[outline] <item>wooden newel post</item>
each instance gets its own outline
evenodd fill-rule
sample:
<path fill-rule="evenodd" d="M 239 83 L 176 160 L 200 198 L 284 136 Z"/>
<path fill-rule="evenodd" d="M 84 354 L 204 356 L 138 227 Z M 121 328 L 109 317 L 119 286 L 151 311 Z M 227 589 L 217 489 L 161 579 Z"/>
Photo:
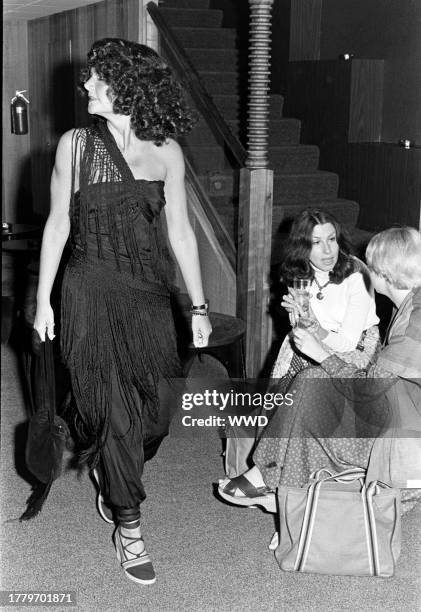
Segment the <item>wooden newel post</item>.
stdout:
<path fill-rule="evenodd" d="M 272 232 L 273 173 L 268 167 L 269 101 L 270 75 L 271 12 L 274 0 L 249 0 L 250 14 L 248 126 L 247 134 L 248 150 L 246 165 L 240 172 L 240 185 L 237 282 L 238 315 L 246 322 L 246 365 L 248 377 L 257 377 L 270 346 L 272 332 L 271 319 L 267 313 L 269 298 L 269 278 Z"/>

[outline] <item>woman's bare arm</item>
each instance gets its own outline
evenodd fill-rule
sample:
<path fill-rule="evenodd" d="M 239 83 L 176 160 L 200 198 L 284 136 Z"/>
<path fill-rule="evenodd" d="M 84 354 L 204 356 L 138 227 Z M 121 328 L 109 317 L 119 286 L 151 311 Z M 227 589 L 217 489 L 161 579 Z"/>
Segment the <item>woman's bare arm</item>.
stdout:
<path fill-rule="evenodd" d="M 50 303 L 50 296 L 64 248 L 70 231 L 69 207 L 71 192 L 72 142 L 74 129 L 63 135 L 58 144 L 53 172 L 52 172 L 50 192 L 51 196 L 50 212 L 44 229 L 40 260 L 40 270 L 37 294 L 37 309 L 34 324 L 34 328 L 44 341 L 46 329 L 49 339 L 54 338 L 54 315 Z"/>
<path fill-rule="evenodd" d="M 166 205 L 165 210 L 168 229 L 168 235 L 171 246 L 179 266 L 190 297 L 194 305 L 202 305 L 205 300 L 203 289 L 198 251 L 196 238 L 188 217 L 184 179 L 185 171 L 183 154 L 178 144 L 173 141 L 169 142 L 161 147 L 161 154 L 166 168 L 165 189 Z M 211 332 L 211 327 L 208 317 L 202 316 L 192 316 L 193 342 L 201 346 L 206 346 Z"/>

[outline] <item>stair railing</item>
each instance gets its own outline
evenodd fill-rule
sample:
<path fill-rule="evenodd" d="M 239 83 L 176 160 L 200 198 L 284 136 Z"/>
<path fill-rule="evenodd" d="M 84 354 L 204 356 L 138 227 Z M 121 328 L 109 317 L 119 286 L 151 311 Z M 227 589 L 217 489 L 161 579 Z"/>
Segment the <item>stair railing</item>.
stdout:
<path fill-rule="evenodd" d="M 153 2 L 149 2 L 146 7 L 148 12 L 156 26 L 161 38 L 164 49 L 164 54 L 175 70 L 179 78 L 183 83 L 200 111 L 206 119 L 212 130 L 221 136 L 239 166 L 243 167 L 247 158 L 247 152 L 237 137 L 233 133 L 205 88 L 198 73 L 162 15 L 157 5 Z"/>
<path fill-rule="evenodd" d="M 273 0 L 249 0 L 250 15 L 249 64 L 249 90 L 247 136 L 247 151 L 228 126 L 203 84 L 199 75 L 168 25 L 154 2 L 149 2 L 146 7 L 160 35 L 165 55 L 212 129 L 221 136 L 240 168 L 239 224 L 237 258 L 237 313 L 246 323 L 246 368 L 249 377 L 257 376 L 265 359 L 271 340 L 271 320 L 268 315 L 269 291 L 268 277 L 269 273 L 272 235 L 273 174 L 268 165 L 271 16 Z M 216 232 L 225 233 L 216 211 L 210 220 Z M 196 189 L 201 189 L 193 170 L 188 166 L 189 178 L 196 179 Z M 231 238 L 227 236 L 233 247 Z"/>
<path fill-rule="evenodd" d="M 249 89 L 247 135 L 248 154 L 245 166 L 240 172 L 239 223 L 237 258 L 237 313 L 246 323 L 246 368 L 249 377 L 257 377 L 265 360 L 272 339 L 272 324 L 268 311 L 270 295 L 269 278 L 272 236 L 273 180 L 273 171 L 268 168 L 269 102 L 270 78 L 271 16 L 273 0 L 249 0 Z"/>
<path fill-rule="evenodd" d="M 224 225 L 221 222 L 219 216 L 191 165 L 187 158 L 185 161 L 186 167 L 186 177 L 199 200 L 201 202 L 207 218 L 212 227 L 219 244 L 233 271 L 235 271 L 236 263 L 236 252 L 234 244 Z"/>

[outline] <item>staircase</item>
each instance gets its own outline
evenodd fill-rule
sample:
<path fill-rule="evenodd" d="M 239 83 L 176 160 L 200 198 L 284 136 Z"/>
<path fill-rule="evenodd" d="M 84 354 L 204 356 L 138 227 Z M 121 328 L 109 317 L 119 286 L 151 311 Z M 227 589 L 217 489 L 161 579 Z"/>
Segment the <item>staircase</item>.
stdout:
<path fill-rule="evenodd" d="M 211 0 L 162 0 L 159 4 L 162 14 L 198 72 L 218 108 L 233 132 L 245 145 L 247 94 L 247 41 L 240 40 L 235 29 L 223 27 L 224 11 L 211 8 Z M 338 198 L 338 176 L 334 173 L 318 170 L 319 151 L 317 146 L 300 144 L 300 120 L 282 117 L 283 96 L 271 94 L 270 104 L 269 161 L 274 173 L 273 230 L 272 263 L 279 262 L 282 237 L 290 219 L 305 208 L 312 206 L 328 210 L 350 229 L 357 248 L 367 240 L 367 233 L 356 229 L 359 207 L 356 202 Z M 218 137 L 214 134 L 202 118 L 195 128 L 182 143 L 186 154 L 200 179 L 231 236 L 236 241 L 238 200 L 238 173 Z"/>

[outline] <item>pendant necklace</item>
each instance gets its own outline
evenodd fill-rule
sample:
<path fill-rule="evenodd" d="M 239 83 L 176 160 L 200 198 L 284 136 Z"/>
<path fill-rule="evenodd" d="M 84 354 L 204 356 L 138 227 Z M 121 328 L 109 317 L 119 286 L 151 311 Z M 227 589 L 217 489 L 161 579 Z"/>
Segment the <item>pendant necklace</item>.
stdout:
<path fill-rule="evenodd" d="M 318 300 L 322 300 L 324 297 L 322 290 L 330 284 L 330 280 L 327 281 L 324 285 L 320 285 L 315 276 L 314 279 L 314 280 L 319 290 L 316 296 Z"/>

